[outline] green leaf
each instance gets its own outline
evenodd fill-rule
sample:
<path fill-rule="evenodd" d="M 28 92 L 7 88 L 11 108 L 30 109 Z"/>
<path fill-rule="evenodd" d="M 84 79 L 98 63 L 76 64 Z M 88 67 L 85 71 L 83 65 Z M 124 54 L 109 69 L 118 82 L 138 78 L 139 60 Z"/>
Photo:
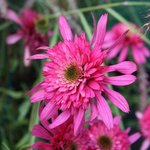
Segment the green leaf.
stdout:
<path fill-rule="evenodd" d="M 10 90 L 4 88 L 0 88 L 0 93 L 2 93 L 15 99 L 19 99 L 23 97 L 24 97 L 24 93 L 23 92 L 19 92 Z"/>
<path fill-rule="evenodd" d="M 58 39 L 58 25 L 56 25 L 54 29 L 53 35 L 51 39 L 50 44 L 51 47 L 55 45 Z"/>
<path fill-rule="evenodd" d="M 10 149 L 7 145 L 6 143 L 2 142 L 2 150 L 10 150 Z"/>
<path fill-rule="evenodd" d="M 23 102 L 19 108 L 19 114 L 18 121 L 19 121 L 23 120 L 28 112 L 31 105 L 30 104 L 29 100 L 26 98 L 24 102 Z"/>
<path fill-rule="evenodd" d="M 89 25 L 84 15 L 82 14 L 84 13 L 79 12 L 78 14 L 80 18 L 81 22 L 86 33 L 89 40 L 90 40 L 92 35 L 90 26 Z"/>

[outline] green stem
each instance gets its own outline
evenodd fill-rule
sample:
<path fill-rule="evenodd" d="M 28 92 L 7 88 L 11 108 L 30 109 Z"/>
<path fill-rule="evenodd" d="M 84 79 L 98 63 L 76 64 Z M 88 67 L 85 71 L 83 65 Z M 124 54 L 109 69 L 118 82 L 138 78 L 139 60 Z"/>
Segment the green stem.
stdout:
<path fill-rule="evenodd" d="M 84 13 L 79 12 L 78 14 L 80 18 L 80 20 L 86 33 L 89 40 L 90 40 L 91 36 L 92 36 L 91 29 L 84 15 L 82 14 Z"/>
<path fill-rule="evenodd" d="M 39 103 L 34 103 L 36 104 L 33 104 L 30 118 L 29 127 L 29 132 L 31 133 L 33 126 L 38 123 L 38 111 Z M 33 144 L 35 140 L 35 139 L 36 138 L 31 135 L 29 139 L 29 144 Z"/>
<path fill-rule="evenodd" d="M 135 1 L 131 2 L 127 1 L 125 2 L 121 2 L 111 3 L 95 6 L 88 7 L 72 10 L 71 10 L 63 12 L 59 13 L 61 12 L 56 13 L 52 15 L 49 15 L 48 18 L 53 19 L 51 18 L 56 18 L 61 15 L 63 14 L 64 15 L 70 15 L 81 12 L 83 13 L 84 12 L 94 11 L 102 9 L 104 9 L 112 7 L 127 6 L 150 6 L 150 2 L 139 2 Z"/>

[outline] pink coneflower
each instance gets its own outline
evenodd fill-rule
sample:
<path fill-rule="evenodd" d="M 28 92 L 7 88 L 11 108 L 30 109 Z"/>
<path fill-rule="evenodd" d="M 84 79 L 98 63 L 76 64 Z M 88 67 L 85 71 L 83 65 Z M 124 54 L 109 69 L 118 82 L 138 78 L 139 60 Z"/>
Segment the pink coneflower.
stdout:
<path fill-rule="evenodd" d="M 65 123 L 54 129 L 49 129 L 46 122 L 46 125 L 45 123 L 41 125 L 35 125 L 32 130 L 32 135 L 42 139 L 46 141 L 39 141 L 32 145 L 31 148 L 41 150 L 91 150 L 87 148 L 90 142 L 88 136 L 87 131 L 85 130 L 80 131 L 80 135 L 79 133 L 78 136 L 74 136 L 73 129 L 73 123 L 71 117 L 70 119 L 65 122 Z"/>
<path fill-rule="evenodd" d="M 97 120 L 90 125 L 89 130 L 89 136 L 92 142 L 95 143 L 95 150 L 128 150 L 132 143 L 139 139 L 140 135 L 139 133 L 136 133 L 130 136 L 128 134 L 130 130 L 130 128 L 129 128 L 124 131 L 121 129 L 119 125 L 120 121 L 120 117 L 118 115 L 114 120 L 114 127 L 110 129 L 107 128 L 105 124 L 101 121 L 97 121 Z"/>
<path fill-rule="evenodd" d="M 117 56 L 119 52 L 119 54 L 118 61 L 121 62 L 127 59 L 127 55 L 128 55 L 131 50 L 134 59 L 137 64 L 142 64 L 146 62 L 146 57 L 149 57 L 150 55 L 150 54 L 149 50 L 145 47 L 144 42 L 140 37 L 139 35 L 131 31 L 129 31 L 125 38 L 113 49 L 111 51 L 108 56 L 108 59 L 111 59 Z M 129 30 L 128 26 L 122 23 L 119 23 L 115 25 L 106 35 L 105 43 L 104 47 L 106 47 L 110 46 L 113 42 L 117 40 L 119 36 L 121 36 L 128 28 Z M 139 30 L 140 30 L 137 26 L 132 23 L 131 25 L 135 28 Z"/>
<path fill-rule="evenodd" d="M 74 132 L 76 135 L 78 130 L 81 126 L 81 124 L 84 120 L 85 112 L 91 106 L 91 120 L 97 117 L 101 116 L 101 118 L 107 126 L 109 128 L 113 127 L 113 123 L 112 114 L 108 104 L 102 95 L 103 92 L 110 99 L 112 103 L 125 112 L 129 112 L 129 107 L 127 102 L 123 96 L 117 92 L 109 88 L 108 85 L 125 86 L 130 84 L 134 82 L 136 78 L 131 74 L 136 70 L 136 66 L 133 62 L 127 61 L 114 65 L 110 66 L 104 66 L 104 62 L 107 56 L 108 51 L 100 51 L 105 37 L 107 18 L 106 14 L 100 18 L 96 29 L 92 41 L 94 40 L 93 44 L 87 41 L 84 33 L 79 36 L 75 35 L 75 38 L 73 38 L 72 32 L 64 16 L 59 17 L 59 28 L 64 41 L 59 43 L 52 48 L 48 47 L 40 47 L 46 50 L 46 54 L 41 54 L 33 55 L 30 59 L 41 59 L 46 58 L 50 59 L 45 64 L 43 68 L 44 81 L 36 86 L 31 90 L 30 94 L 32 94 L 31 98 L 31 102 L 36 102 L 44 100 L 46 105 L 42 112 L 40 116 L 40 120 L 46 120 L 53 116 L 55 110 L 59 109 L 63 111 L 53 122 L 49 127 L 54 128 L 59 125 L 66 121 L 69 117 L 73 115 L 74 119 Z M 107 77 L 105 73 L 113 72 L 115 71 L 119 72 L 125 75 Z"/>
<path fill-rule="evenodd" d="M 148 105 L 143 114 L 139 112 L 136 113 L 137 118 L 138 116 L 141 131 L 143 136 L 145 139 L 141 147 L 141 150 L 148 150 L 148 149 L 150 146 L 150 105 Z"/>
<path fill-rule="evenodd" d="M 40 14 L 39 14 L 35 11 L 28 9 L 24 9 L 18 17 L 17 15 L 14 11 L 10 10 L 7 11 L 5 18 L 10 20 L 18 24 L 20 27 L 16 33 L 8 36 L 6 40 L 7 44 L 13 44 L 20 40 L 21 39 L 23 39 L 24 43 L 24 62 L 25 66 L 28 66 L 30 64 L 30 60 L 27 60 L 27 58 L 31 55 L 36 54 L 40 51 L 34 50 L 38 47 L 42 45 L 48 45 L 48 34 L 40 32 L 38 28 L 38 27 L 40 28 L 41 26 L 45 27 L 45 23 L 46 23 Z"/>

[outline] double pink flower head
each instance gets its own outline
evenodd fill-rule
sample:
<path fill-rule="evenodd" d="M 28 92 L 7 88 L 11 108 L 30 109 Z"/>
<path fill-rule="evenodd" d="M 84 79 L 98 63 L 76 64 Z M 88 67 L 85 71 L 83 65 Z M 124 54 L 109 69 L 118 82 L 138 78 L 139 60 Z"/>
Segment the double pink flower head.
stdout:
<path fill-rule="evenodd" d="M 43 121 L 41 125 L 36 125 L 34 126 L 32 131 L 32 135 L 45 140 L 47 141 L 39 141 L 35 143 L 31 146 L 31 148 L 45 150 L 60 150 L 58 149 L 67 150 L 128 150 L 133 143 L 139 139 L 140 135 L 139 133 L 135 133 L 135 134 L 129 136 L 128 134 L 130 130 L 130 128 L 128 128 L 124 131 L 121 129 L 119 125 L 121 116 L 118 116 L 114 118 L 113 123 L 113 128 L 109 129 L 107 127 L 102 121 L 94 120 L 91 124 L 90 122 L 90 126 L 80 131 L 80 133 L 76 136 L 74 135 L 73 130 L 73 119 L 69 118 L 66 122 L 59 126 L 54 129 L 49 129 L 48 124 L 49 123 L 43 123 Z"/>
<path fill-rule="evenodd" d="M 110 51 L 110 49 L 103 51 L 102 48 L 106 32 L 107 14 L 103 14 L 99 20 L 97 26 L 94 30 L 93 37 L 89 43 L 86 38 L 84 32 L 79 36 L 75 34 L 74 38 L 72 32 L 64 16 L 59 17 L 59 29 L 61 34 L 63 38 L 63 42 L 60 42 L 52 48 L 48 47 L 42 47 L 38 49 L 43 49 L 47 52 L 44 54 L 37 54 L 30 57 L 30 59 L 42 59 L 47 58 L 43 68 L 43 72 L 44 80 L 33 88 L 29 93 L 31 96 L 31 103 L 40 102 L 45 106 L 42 111 L 40 115 L 40 121 L 45 121 L 51 118 L 53 121 L 49 126 L 50 130 L 62 124 L 67 121 L 71 117 L 73 117 L 74 130 L 74 134 L 77 135 L 80 127 L 83 127 L 85 120 L 85 115 L 86 111 L 90 108 L 91 109 L 90 122 L 96 118 L 101 119 L 108 128 L 108 129 L 113 128 L 113 119 L 111 110 L 108 104 L 103 95 L 107 96 L 111 102 L 119 108 L 124 112 L 129 112 L 129 107 L 127 102 L 125 98 L 119 93 L 109 88 L 109 85 L 121 86 L 125 86 L 130 84 L 134 82 L 136 78 L 131 74 L 137 70 L 136 65 L 132 62 L 128 61 L 124 61 L 120 63 L 113 65 L 109 66 L 105 66 L 104 63 Z M 108 76 L 107 74 L 111 72 L 118 72 L 124 75 L 114 76 Z M 61 110 L 61 114 L 57 115 L 57 110 Z M 114 47 L 115 43 L 112 47 Z"/>
<path fill-rule="evenodd" d="M 108 56 L 108 59 L 111 59 L 115 57 L 119 54 L 118 59 L 119 62 L 121 62 L 128 59 L 127 58 L 127 57 L 130 53 L 131 50 L 131 53 L 135 62 L 139 65 L 140 64 L 144 64 L 146 62 L 146 58 L 150 56 L 150 54 L 149 50 L 145 47 L 144 42 L 138 34 L 133 32 L 134 31 L 129 31 L 126 36 L 116 47 L 112 49 Z M 128 26 L 122 23 L 119 23 L 115 25 L 114 26 L 109 32 L 108 31 L 105 40 L 104 48 L 108 47 L 118 39 L 125 31 L 129 29 Z M 132 23 L 131 26 L 138 30 L 139 30 L 140 33 L 141 31 L 136 25 Z"/>
<path fill-rule="evenodd" d="M 42 17 L 39 13 L 30 9 L 23 9 L 20 14 L 19 16 L 13 11 L 12 10 L 8 10 L 5 16 L 5 18 L 18 24 L 20 27 L 17 31 L 17 32 L 13 34 L 8 36 L 6 40 L 7 44 L 13 44 L 17 42 L 21 39 L 24 41 L 24 62 L 25 66 L 27 66 L 29 65 L 31 60 L 27 60 L 28 57 L 35 54 L 39 52 L 35 49 L 43 45 L 48 45 L 48 38 L 51 34 L 50 30 L 49 32 L 48 30 L 48 34 L 43 32 L 42 29 L 44 29 L 48 24 Z M 47 26 L 46 33 L 48 28 Z"/>

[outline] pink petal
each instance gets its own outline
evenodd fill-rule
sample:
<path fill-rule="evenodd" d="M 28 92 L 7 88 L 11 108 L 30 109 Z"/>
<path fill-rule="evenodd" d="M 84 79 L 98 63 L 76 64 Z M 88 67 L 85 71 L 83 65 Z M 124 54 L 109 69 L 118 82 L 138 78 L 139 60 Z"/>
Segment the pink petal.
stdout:
<path fill-rule="evenodd" d="M 15 43 L 19 41 L 22 37 L 17 33 L 15 34 L 14 34 L 7 36 L 6 41 L 7 44 L 11 44 L 10 45 Z"/>
<path fill-rule="evenodd" d="M 37 50 L 42 50 L 42 49 L 47 51 L 50 50 L 51 50 L 51 48 L 47 46 L 40 46 L 42 47 L 38 47 Z"/>
<path fill-rule="evenodd" d="M 110 50 L 112 51 L 109 51 L 107 58 L 110 59 L 114 58 L 115 57 L 116 57 L 120 50 L 121 50 L 120 45 L 118 46 L 113 49 Z"/>
<path fill-rule="evenodd" d="M 106 32 L 106 28 L 108 17 L 108 16 L 109 15 L 105 14 L 101 16 L 98 22 L 97 29 L 97 30 L 94 46 L 94 50 L 96 47 L 96 50 L 98 46 L 98 49 L 100 49 L 104 41 L 105 36 Z"/>
<path fill-rule="evenodd" d="M 124 32 L 116 41 L 113 45 L 109 47 L 108 51 L 112 51 L 110 50 L 113 49 L 118 45 L 120 44 L 118 43 L 122 43 L 121 42 L 125 37 L 129 30 L 128 30 Z"/>
<path fill-rule="evenodd" d="M 104 83 L 114 85 L 121 86 L 125 86 L 133 83 L 136 79 L 136 77 L 132 75 L 121 75 L 121 76 L 107 77 L 106 77 L 103 79 Z"/>
<path fill-rule="evenodd" d="M 48 140 L 50 140 L 51 137 L 49 132 L 44 128 L 40 125 L 35 125 L 32 130 L 32 135 L 37 137 L 40 138 Z"/>
<path fill-rule="evenodd" d="M 138 64 L 142 64 L 145 63 L 146 59 L 142 52 L 138 52 L 140 51 L 135 47 L 132 47 L 132 53 L 136 63 Z"/>
<path fill-rule="evenodd" d="M 150 56 L 150 52 L 147 48 L 143 47 L 142 50 L 144 55 L 148 57 Z"/>
<path fill-rule="evenodd" d="M 98 110 L 100 115 L 102 118 L 101 118 L 105 124 L 109 129 L 113 127 L 113 119 L 111 110 L 105 99 L 102 97 L 100 93 L 96 93 L 97 107 Z"/>
<path fill-rule="evenodd" d="M 113 104 L 117 106 L 119 108 L 124 112 L 129 112 L 129 106 L 126 100 L 121 94 L 106 87 L 103 87 L 106 94 Z"/>
<path fill-rule="evenodd" d="M 137 70 L 137 68 L 136 64 L 130 61 L 126 61 L 119 63 L 115 65 L 108 66 L 108 68 L 107 72 L 110 72 L 117 71 L 124 74 L 131 74 Z"/>
<path fill-rule="evenodd" d="M 120 54 L 119 57 L 118 61 L 121 62 L 122 62 L 126 59 L 128 52 L 128 47 L 126 47 L 122 49 Z"/>
<path fill-rule="evenodd" d="M 31 60 L 27 59 L 30 57 L 30 51 L 29 47 L 26 46 L 24 50 L 24 56 L 23 61 L 25 66 L 27 67 L 31 64 Z"/>
<path fill-rule="evenodd" d="M 148 150 L 149 146 L 150 146 L 150 142 L 149 139 L 145 139 L 147 140 L 143 140 L 145 141 L 143 142 L 141 147 L 140 150 Z"/>
<path fill-rule="evenodd" d="M 96 106 L 94 102 L 91 102 L 91 106 L 90 104 L 91 108 L 91 112 L 90 121 L 94 120 L 97 116 L 98 114 L 98 112 Z"/>
<path fill-rule="evenodd" d="M 5 18 L 10 20 L 22 26 L 22 21 L 21 20 L 14 11 L 10 10 L 9 9 L 6 13 L 6 14 Z"/>
<path fill-rule="evenodd" d="M 48 102 L 42 111 L 40 115 L 40 120 L 43 121 L 50 119 L 54 114 L 56 109 L 57 109 L 54 103 L 50 102 Z"/>
<path fill-rule="evenodd" d="M 45 59 L 50 57 L 46 54 L 36 54 L 34 55 L 33 55 L 29 57 L 28 56 L 28 60 L 30 60 L 33 59 L 31 60 L 36 59 Z"/>
<path fill-rule="evenodd" d="M 130 144 L 131 143 L 132 144 L 138 140 L 141 136 L 141 134 L 140 133 L 136 133 L 134 134 L 129 137 Z"/>
<path fill-rule="evenodd" d="M 82 123 L 84 115 L 84 110 L 80 109 L 79 110 L 74 116 L 74 135 L 76 136 L 78 133 L 80 126 Z"/>
<path fill-rule="evenodd" d="M 53 150 L 53 149 L 50 144 L 42 142 L 37 142 L 31 146 L 31 148 L 45 150 Z"/>
<path fill-rule="evenodd" d="M 71 115 L 69 111 L 65 111 L 61 113 L 52 123 L 52 124 L 49 125 L 49 129 L 50 127 L 51 129 L 56 127 L 62 124 L 67 120 L 69 119 L 70 115 Z"/>
<path fill-rule="evenodd" d="M 44 99 L 45 94 L 44 90 L 42 90 L 35 92 L 31 97 L 31 101 L 32 103 L 36 102 L 41 101 Z"/>
<path fill-rule="evenodd" d="M 121 120 L 121 115 L 120 117 L 119 115 L 115 117 L 113 122 L 114 122 L 115 125 L 119 125 L 119 124 Z"/>
<path fill-rule="evenodd" d="M 32 95 L 34 93 L 38 90 L 40 89 L 41 85 L 43 82 L 40 83 L 34 86 L 31 90 L 27 92 L 28 95 Z"/>
<path fill-rule="evenodd" d="M 95 81 L 91 80 L 90 82 L 89 80 L 88 86 L 91 88 L 95 90 L 99 90 L 100 89 L 100 85 Z"/>
<path fill-rule="evenodd" d="M 142 119 L 143 115 L 141 112 L 136 112 L 135 114 L 138 119 Z"/>
<path fill-rule="evenodd" d="M 64 40 L 72 40 L 72 32 L 69 25 L 68 24 L 66 18 L 64 16 L 60 16 L 59 19 L 59 29 Z"/>

